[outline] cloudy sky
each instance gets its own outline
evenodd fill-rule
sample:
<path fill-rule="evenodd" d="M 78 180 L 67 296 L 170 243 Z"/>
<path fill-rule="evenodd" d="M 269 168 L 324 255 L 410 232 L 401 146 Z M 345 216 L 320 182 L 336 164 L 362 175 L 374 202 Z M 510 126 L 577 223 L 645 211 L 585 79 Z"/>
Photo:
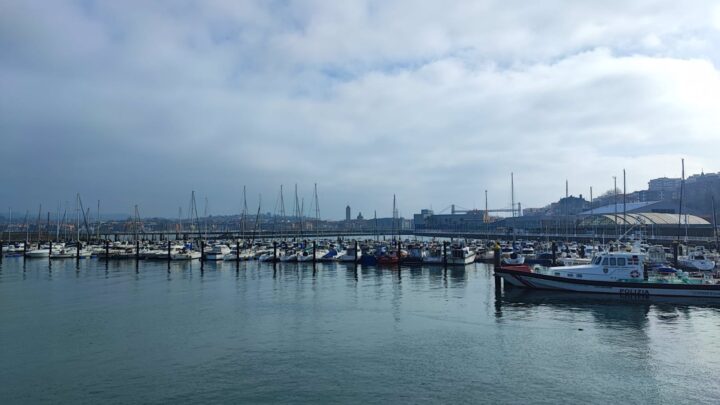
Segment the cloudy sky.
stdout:
<path fill-rule="evenodd" d="M 143 215 L 176 216 L 180 205 L 187 209 L 191 190 L 196 190 L 201 211 L 206 196 L 213 214 L 239 212 L 244 184 L 253 209 L 262 193 L 264 211 L 273 211 L 280 184 L 285 184 L 289 211 L 294 183 L 308 206 L 313 183 L 318 183 L 322 216 L 341 218 L 347 203 L 367 216 L 376 208 L 379 216 L 391 215 L 393 192 L 405 217 L 429 205 L 438 211 L 450 205 L 483 207 L 486 188 L 492 208 L 510 206 L 510 171 L 515 173 L 516 199 L 526 207 L 542 206 L 564 195 L 566 178 L 572 194 L 600 193 L 612 187 L 612 177 L 627 169 L 629 190 L 644 188 L 650 178 L 680 175 L 680 159 L 685 157 L 687 172 L 720 171 L 720 3 L 713 1 L 466 1 L 240 1 L 54 1 L 0 0 L 0 204 L 18 211 L 72 201 L 78 191 L 87 202 L 101 200 L 105 212 L 130 212 L 137 203 Z"/>

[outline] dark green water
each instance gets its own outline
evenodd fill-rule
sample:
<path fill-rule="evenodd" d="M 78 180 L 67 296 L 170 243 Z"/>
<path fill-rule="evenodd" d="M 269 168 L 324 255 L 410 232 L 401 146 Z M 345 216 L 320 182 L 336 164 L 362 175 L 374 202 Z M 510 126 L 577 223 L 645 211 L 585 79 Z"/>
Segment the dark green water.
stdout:
<path fill-rule="evenodd" d="M 207 264 L 201 273 L 200 264 L 134 263 L 105 263 L 94 260 L 55 261 L 50 269 L 46 260 L 3 259 L 0 270 L 0 403 L 356 403 L 380 402 L 407 403 L 717 403 L 720 397 L 720 305 L 626 301 L 613 298 L 515 290 L 496 299 L 490 267 L 478 264 L 462 269 L 419 268 L 396 270 L 329 265 L 278 264 L 241 263 Z"/>

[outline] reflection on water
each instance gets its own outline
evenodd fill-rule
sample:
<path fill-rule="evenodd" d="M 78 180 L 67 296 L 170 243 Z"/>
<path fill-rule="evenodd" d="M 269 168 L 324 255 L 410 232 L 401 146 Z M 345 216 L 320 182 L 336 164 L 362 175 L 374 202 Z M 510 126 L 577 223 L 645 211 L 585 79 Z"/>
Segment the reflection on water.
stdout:
<path fill-rule="evenodd" d="M 720 393 L 714 381 L 720 373 L 720 350 L 716 344 L 720 314 L 720 303 L 665 299 L 648 301 L 619 297 L 512 289 L 495 296 L 491 267 L 480 263 L 463 267 L 379 267 L 339 263 L 177 262 L 72 260 L 30 261 L 5 257 L 0 264 L 0 351 L 0 395 L 6 403 L 63 402 L 175 402 L 381 402 L 648 403 L 712 402 Z M 33 389 L 42 380 L 43 390 Z"/>

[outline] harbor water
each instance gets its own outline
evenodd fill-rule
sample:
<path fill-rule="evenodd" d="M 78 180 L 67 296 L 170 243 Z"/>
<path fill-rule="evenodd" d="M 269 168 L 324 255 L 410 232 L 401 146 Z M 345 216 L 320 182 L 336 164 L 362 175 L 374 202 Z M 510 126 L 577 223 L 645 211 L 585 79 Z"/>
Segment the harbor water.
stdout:
<path fill-rule="evenodd" d="M 632 403 L 679 404 L 717 403 L 720 393 L 720 303 L 689 301 L 660 301 L 520 290 L 495 292 L 491 266 L 479 263 L 458 268 L 426 267 L 381 268 L 340 264 L 258 263 L 200 263 L 79 260 L 26 260 L 6 257 L 0 264 L 0 395 L 3 403 L 370 403 Z"/>

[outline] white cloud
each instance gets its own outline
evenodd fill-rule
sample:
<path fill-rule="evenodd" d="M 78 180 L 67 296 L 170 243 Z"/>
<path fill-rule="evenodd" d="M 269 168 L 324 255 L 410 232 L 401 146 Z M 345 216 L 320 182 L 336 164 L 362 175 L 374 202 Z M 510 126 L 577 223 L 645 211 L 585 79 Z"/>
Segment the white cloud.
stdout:
<path fill-rule="evenodd" d="M 575 194 L 610 188 L 612 177 L 627 167 L 631 189 L 642 188 L 650 177 L 676 174 L 680 156 L 688 158 L 688 169 L 719 171 L 713 153 L 720 144 L 720 74 L 717 69 L 718 9 L 713 2 L 647 1 L 627 2 L 385 2 L 379 1 L 325 2 L 212 1 L 208 2 L 6 2 L 0 15 L 0 120 L 4 143 L 2 161 L 24 170 L 7 180 L 0 199 L 17 206 L 34 205 L 38 199 L 50 202 L 79 191 L 115 202 L 121 208 L 143 198 L 147 213 L 172 215 L 193 186 L 209 196 L 218 212 L 235 212 L 242 184 L 249 184 L 252 196 L 262 191 L 267 206 L 272 207 L 279 183 L 320 184 L 325 214 L 340 217 L 347 202 L 367 214 L 377 207 L 380 215 L 389 215 L 392 194 L 396 192 L 406 215 L 431 203 L 440 208 L 453 202 L 466 207 L 483 200 L 483 191 L 488 188 L 492 206 L 509 205 L 509 172 L 516 172 L 518 198 L 525 207 L 542 205 L 562 195 L 567 177 Z M 38 180 L 51 168 L 61 174 L 41 191 L 29 191 L 28 179 Z M 39 163 L 25 164 L 29 156 L 40 156 Z"/>

